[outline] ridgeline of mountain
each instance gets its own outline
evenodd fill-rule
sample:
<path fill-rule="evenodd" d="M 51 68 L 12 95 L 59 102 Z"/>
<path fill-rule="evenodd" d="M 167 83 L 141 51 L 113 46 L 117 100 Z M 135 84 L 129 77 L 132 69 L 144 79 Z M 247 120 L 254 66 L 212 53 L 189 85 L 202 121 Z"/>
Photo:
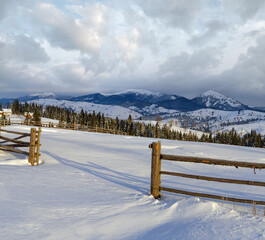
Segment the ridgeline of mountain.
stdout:
<path fill-rule="evenodd" d="M 211 90 L 205 92 L 199 96 L 192 99 L 191 100 L 181 96 L 165 94 L 157 92 L 153 92 L 145 90 L 139 90 L 131 89 L 126 91 L 115 93 L 109 94 L 97 93 L 80 96 L 76 97 L 62 96 L 58 96 L 52 93 L 34 94 L 22 97 L 16 98 L 21 102 L 23 102 L 41 99 L 48 99 L 65 100 L 77 102 L 86 102 L 98 104 L 123 106 L 127 108 L 132 107 L 137 110 L 138 109 L 140 113 L 143 108 L 151 106 L 156 106 L 156 108 L 163 107 L 164 109 L 177 110 L 175 111 L 186 112 L 206 108 L 228 111 L 234 111 L 250 109 L 248 106 L 244 105 L 236 100 Z M 8 101 L 11 105 L 14 99 L 0 99 L 0 101 L 5 105 Z"/>

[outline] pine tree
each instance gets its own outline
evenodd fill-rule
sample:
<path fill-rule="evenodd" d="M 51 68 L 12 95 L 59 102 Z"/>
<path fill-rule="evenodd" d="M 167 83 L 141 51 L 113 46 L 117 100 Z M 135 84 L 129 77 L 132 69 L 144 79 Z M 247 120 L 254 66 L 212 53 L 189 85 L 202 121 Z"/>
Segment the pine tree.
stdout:
<path fill-rule="evenodd" d="M 40 114 L 37 110 L 36 108 L 33 115 L 33 120 L 36 126 L 37 124 L 38 126 L 38 124 L 41 120 Z"/>

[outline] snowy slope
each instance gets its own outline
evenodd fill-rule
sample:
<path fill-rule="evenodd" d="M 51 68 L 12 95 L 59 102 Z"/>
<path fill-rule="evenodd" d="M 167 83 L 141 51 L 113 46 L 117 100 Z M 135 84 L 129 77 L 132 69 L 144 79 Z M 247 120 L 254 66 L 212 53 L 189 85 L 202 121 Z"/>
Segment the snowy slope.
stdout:
<path fill-rule="evenodd" d="M 192 101 L 197 103 L 208 108 L 218 109 L 223 110 L 236 110 L 247 109 L 247 107 L 236 100 L 232 98 L 226 96 L 217 92 L 210 90 L 205 92 L 198 97 L 194 98 Z"/>
<path fill-rule="evenodd" d="M 127 119 L 130 113 L 133 119 L 138 118 L 142 115 L 141 114 L 123 107 L 117 106 L 106 105 L 90 103 L 86 102 L 76 102 L 63 100 L 47 99 L 39 99 L 37 100 L 30 101 L 27 103 L 35 103 L 44 106 L 44 107 L 49 105 L 52 106 L 58 106 L 58 107 L 71 109 L 78 113 L 83 109 L 83 110 L 89 112 L 87 113 L 92 113 L 94 110 L 97 114 L 99 112 L 104 113 L 105 117 L 107 117 L 116 118 L 117 116 L 121 119 Z"/>
<path fill-rule="evenodd" d="M 171 109 L 167 109 L 163 107 L 159 106 L 156 104 L 152 104 L 152 105 L 144 107 L 139 109 L 139 108 L 132 106 L 128 108 L 141 114 L 146 115 L 162 115 L 164 117 L 169 117 L 178 116 L 180 115 L 180 111 Z"/>
<path fill-rule="evenodd" d="M 105 239 L 109 240 L 128 239 L 142 239 L 146 240 L 175 239 L 201 240 L 210 239 L 239 239 L 244 240 L 265 238 L 265 219 L 263 215 L 263 208 L 257 207 L 258 215 L 254 217 L 251 213 L 252 206 L 229 204 L 191 197 L 171 194 L 164 192 L 162 200 L 156 200 L 149 196 L 150 182 L 150 163 L 151 151 L 148 146 L 154 139 L 131 137 L 43 128 L 41 139 L 41 159 L 44 164 L 33 167 L 29 166 L 26 159 L 22 156 L 0 151 L 0 187 L 1 191 L 0 200 L 0 239 L 10 239 L 83 240 Z M 162 140 L 162 153 L 199 156 L 245 161 L 265 162 L 265 149 L 246 148 L 232 146 Z M 221 190 L 224 196 L 244 197 L 264 200 L 265 194 L 264 190 L 257 187 L 240 187 L 233 185 L 206 182 L 170 177 L 162 179 L 162 185 L 171 186 L 182 189 L 204 191 L 210 193 L 219 194 Z M 254 175 L 253 170 L 228 167 L 218 167 L 179 163 L 165 162 L 161 168 L 204 175 L 264 181 L 264 171 L 259 171 Z M 14 126 L 7 129 L 30 131 L 27 127 Z"/>
<path fill-rule="evenodd" d="M 238 123 L 246 121 L 250 121 L 265 120 L 265 113 L 261 112 L 253 111 L 249 110 L 235 111 L 225 111 L 210 109 L 199 109 L 201 110 L 192 111 L 185 114 L 183 114 L 183 116 L 187 116 L 193 119 L 200 119 L 209 121 L 209 123 L 215 125 L 215 124 L 228 123 Z"/>
<path fill-rule="evenodd" d="M 265 121 L 258 121 L 258 122 L 247 124 L 232 125 L 224 127 L 222 130 L 224 131 L 228 130 L 229 132 L 233 127 L 239 134 L 243 135 L 247 133 L 249 133 L 253 130 L 255 130 L 255 131 L 263 136 L 265 136 Z"/>

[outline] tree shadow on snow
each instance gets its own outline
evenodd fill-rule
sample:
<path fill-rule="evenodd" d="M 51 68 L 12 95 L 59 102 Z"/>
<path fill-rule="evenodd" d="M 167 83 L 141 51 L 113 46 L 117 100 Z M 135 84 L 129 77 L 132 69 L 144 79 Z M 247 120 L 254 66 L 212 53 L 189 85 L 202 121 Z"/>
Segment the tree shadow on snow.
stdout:
<path fill-rule="evenodd" d="M 150 179 L 148 178 L 137 176 L 130 174 L 114 170 L 89 161 L 86 161 L 86 163 L 81 163 L 61 157 L 53 153 L 48 152 L 46 151 L 42 151 L 46 154 L 52 157 L 56 160 L 62 164 L 76 169 L 81 170 L 97 177 L 118 185 L 137 191 L 143 194 L 147 194 L 148 190 L 147 189 L 150 183 Z M 138 185 L 143 185 L 146 187 L 141 187 Z"/>

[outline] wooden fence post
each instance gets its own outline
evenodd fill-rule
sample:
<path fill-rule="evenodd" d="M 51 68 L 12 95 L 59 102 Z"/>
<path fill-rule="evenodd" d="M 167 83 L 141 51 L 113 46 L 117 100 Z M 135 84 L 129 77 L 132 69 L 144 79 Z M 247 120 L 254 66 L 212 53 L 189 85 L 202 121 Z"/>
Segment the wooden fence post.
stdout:
<path fill-rule="evenodd" d="M 153 142 L 150 146 L 149 144 L 149 148 L 152 148 L 152 152 L 151 171 L 151 196 L 152 194 L 154 198 L 158 199 L 161 195 L 160 191 L 161 179 L 160 170 L 161 172 L 161 143 L 160 141 L 158 142 Z"/>
<path fill-rule="evenodd" d="M 36 128 L 31 128 L 30 142 L 29 155 L 29 160 L 28 158 L 29 163 L 33 166 L 34 164 L 35 154 L 36 138 Z"/>

